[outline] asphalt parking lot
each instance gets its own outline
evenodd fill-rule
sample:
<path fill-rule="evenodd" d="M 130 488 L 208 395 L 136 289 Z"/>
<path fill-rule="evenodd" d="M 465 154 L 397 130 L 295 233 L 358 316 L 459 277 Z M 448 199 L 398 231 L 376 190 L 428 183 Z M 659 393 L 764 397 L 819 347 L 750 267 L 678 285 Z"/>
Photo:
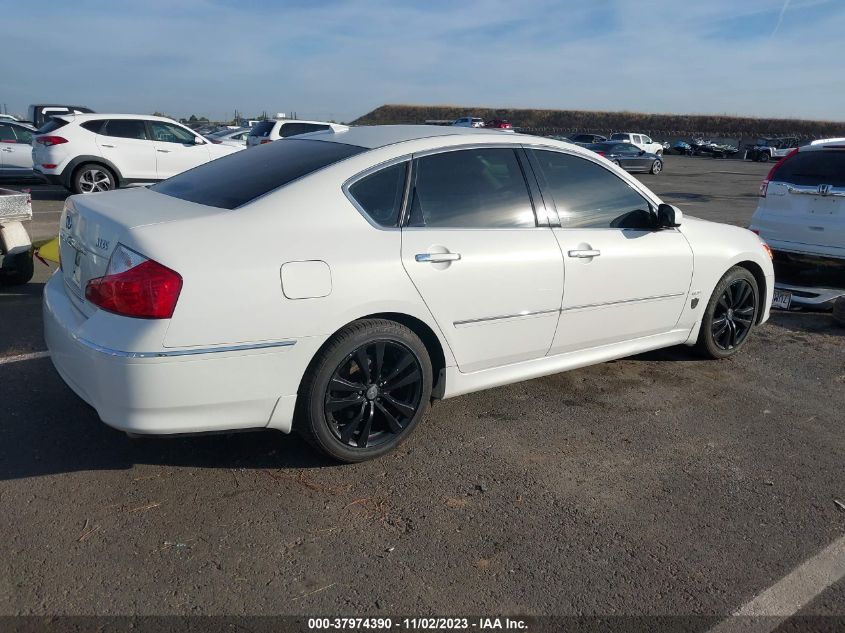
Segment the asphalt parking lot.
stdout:
<path fill-rule="evenodd" d="M 411 440 L 382 460 L 347 467 L 326 463 L 297 438 L 272 432 L 134 441 L 108 427 L 62 383 L 45 356 L 18 360 L 13 357 L 43 350 L 39 297 L 49 270 L 38 263 L 33 283 L 0 293 L 0 615 L 123 614 L 288 614 L 693 615 L 721 617 L 734 612 L 845 535 L 845 424 L 845 329 L 835 327 L 829 314 L 775 313 L 736 358 L 719 362 L 698 360 L 685 348 L 657 352 L 457 398 L 437 404 Z M 669 157 L 661 175 L 639 177 L 662 197 L 691 215 L 746 226 L 755 208 L 757 188 L 768 166 L 732 160 Z M 64 193 L 54 187 L 34 187 L 33 239 L 53 236 Z M 845 580 L 810 587 L 805 614 L 845 615 Z"/>

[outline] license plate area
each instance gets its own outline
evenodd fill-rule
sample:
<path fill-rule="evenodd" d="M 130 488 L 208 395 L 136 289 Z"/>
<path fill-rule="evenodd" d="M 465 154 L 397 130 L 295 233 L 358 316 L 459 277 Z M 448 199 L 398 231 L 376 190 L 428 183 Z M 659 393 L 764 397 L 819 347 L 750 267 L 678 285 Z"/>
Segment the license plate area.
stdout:
<path fill-rule="evenodd" d="M 792 293 L 787 291 L 775 289 L 773 293 L 772 304 L 772 308 L 786 310 L 790 308 L 792 296 Z"/>

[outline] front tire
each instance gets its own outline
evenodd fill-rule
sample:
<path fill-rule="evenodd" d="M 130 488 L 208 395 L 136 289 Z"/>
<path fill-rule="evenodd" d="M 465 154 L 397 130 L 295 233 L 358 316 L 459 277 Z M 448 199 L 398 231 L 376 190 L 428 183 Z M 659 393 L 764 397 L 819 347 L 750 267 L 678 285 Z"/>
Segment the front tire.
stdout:
<path fill-rule="evenodd" d="M 756 322 L 759 312 L 759 289 L 755 278 L 747 269 L 737 266 L 728 270 L 716 286 L 706 307 L 696 347 L 702 356 L 713 359 L 720 359 L 732 356 L 743 346 Z"/>
<path fill-rule="evenodd" d="M 407 438 L 425 414 L 430 403 L 433 379 L 430 357 L 424 344 L 410 329 L 396 322 L 379 319 L 367 319 L 354 322 L 333 336 L 311 363 L 304 378 L 297 401 L 296 425 L 300 433 L 314 446 L 336 461 L 352 463 L 379 457 L 393 450 Z"/>
<path fill-rule="evenodd" d="M 80 166 L 74 172 L 72 183 L 72 189 L 74 193 L 79 194 L 95 193 L 112 190 L 117 188 L 117 181 L 114 175 L 110 169 L 102 165 L 94 163 L 88 163 Z"/>
<path fill-rule="evenodd" d="M 662 165 L 663 167 L 662 161 L 659 160 L 655 160 L 652 164 L 651 168 L 650 169 L 650 173 L 654 175 L 658 175 L 662 170 Z"/>

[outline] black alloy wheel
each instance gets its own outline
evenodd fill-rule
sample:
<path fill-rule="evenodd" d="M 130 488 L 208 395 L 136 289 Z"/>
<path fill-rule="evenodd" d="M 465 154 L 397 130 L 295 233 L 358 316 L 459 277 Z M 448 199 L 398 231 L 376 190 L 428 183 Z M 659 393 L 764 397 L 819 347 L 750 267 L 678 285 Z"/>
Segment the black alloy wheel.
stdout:
<path fill-rule="evenodd" d="M 346 356 L 334 373 L 326 389 L 324 406 L 327 424 L 334 435 L 344 444 L 359 448 L 377 447 L 401 434 L 415 416 L 421 405 L 423 375 L 420 361 L 411 350 L 396 341 L 386 340 L 377 340 L 364 344 Z"/>
<path fill-rule="evenodd" d="M 333 459 L 344 462 L 358 462 L 378 457 L 394 449 L 408 437 L 427 411 L 430 403 L 433 381 L 433 372 L 428 350 L 420 338 L 409 328 L 395 321 L 375 318 L 356 321 L 342 329 L 327 341 L 312 361 L 304 377 L 298 394 L 295 427 L 310 443 Z"/>
<path fill-rule="evenodd" d="M 757 322 L 760 308 L 760 291 L 755 278 L 748 269 L 736 266 L 727 271 L 716 286 L 706 306 L 696 346 L 701 354 L 708 358 L 719 359 L 729 357 L 736 353 L 746 342 L 749 334 Z"/>
<path fill-rule="evenodd" d="M 753 321 L 756 314 L 756 300 L 755 293 L 750 284 L 744 279 L 737 279 L 726 288 L 717 302 L 715 312 L 711 324 L 711 333 L 714 341 L 721 350 L 730 350 L 742 344 L 753 326 Z"/>

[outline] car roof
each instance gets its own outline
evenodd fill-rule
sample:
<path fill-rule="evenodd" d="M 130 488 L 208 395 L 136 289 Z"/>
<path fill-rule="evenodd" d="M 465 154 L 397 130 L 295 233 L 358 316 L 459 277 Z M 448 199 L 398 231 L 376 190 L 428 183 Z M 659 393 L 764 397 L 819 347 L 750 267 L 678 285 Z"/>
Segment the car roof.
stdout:
<path fill-rule="evenodd" d="M 158 116 L 141 114 L 111 113 L 69 113 L 52 115 L 51 118 L 58 118 L 69 122 L 78 121 L 83 121 L 105 119 L 136 119 L 153 120 L 167 122 L 175 122 L 175 120 L 170 118 Z"/>
<path fill-rule="evenodd" d="M 372 149 L 410 141 L 440 137 L 454 136 L 481 137 L 493 138 L 503 141 L 507 138 L 524 137 L 523 135 L 504 134 L 500 131 L 482 128 L 465 128 L 449 126 L 425 125 L 383 125 L 379 126 L 359 126 L 333 132 L 316 132 L 306 135 L 300 135 L 300 138 L 313 138 L 323 140 L 328 140 Z M 539 137 L 532 137 L 535 141 Z"/>

